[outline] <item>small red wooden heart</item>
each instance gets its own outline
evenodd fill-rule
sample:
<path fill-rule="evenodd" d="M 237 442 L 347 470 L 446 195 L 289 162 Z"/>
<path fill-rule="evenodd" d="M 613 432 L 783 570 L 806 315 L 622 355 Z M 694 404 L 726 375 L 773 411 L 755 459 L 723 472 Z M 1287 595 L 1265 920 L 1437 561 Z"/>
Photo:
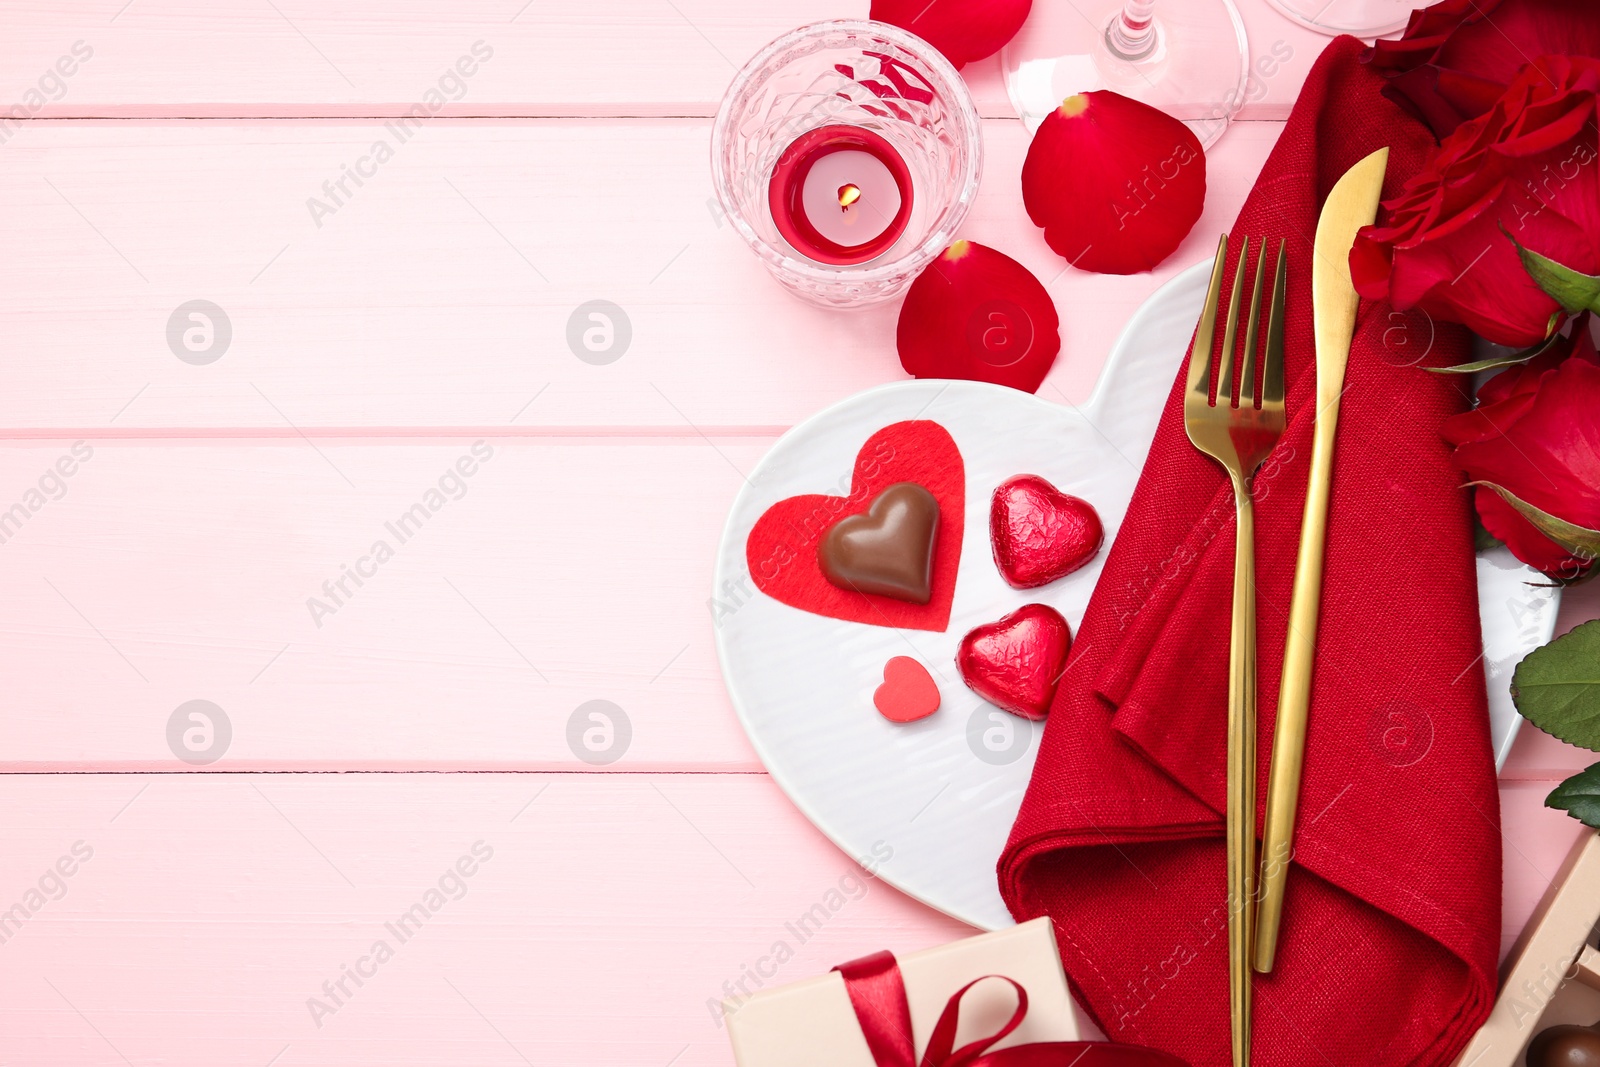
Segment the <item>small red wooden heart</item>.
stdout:
<path fill-rule="evenodd" d="M 760 516 L 748 536 L 745 553 L 751 577 L 758 589 L 784 604 L 823 616 L 874 625 L 942 632 L 948 625 L 963 538 L 965 477 L 962 456 L 949 432 L 932 420 L 913 420 L 890 425 L 868 437 L 856 457 L 848 496 L 804 495 L 779 500 Z M 937 501 L 940 520 L 934 549 L 929 603 L 921 604 L 840 588 L 823 576 L 817 548 L 825 533 L 844 517 L 864 512 L 882 490 L 904 481 L 925 487 Z"/>
<path fill-rule="evenodd" d="M 1023 589 L 1043 586 L 1080 568 L 1094 557 L 1104 540 L 1104 528 L 1094 507 L 1083 499 L 1061 492 L 1040 476 L 1020 475 L 1003 482 L 992 495 L 990 514 L 991 543 L 995 562 L 1005 580 L 1014 588 Z"/>
<path fill-rule="evenodd" d="M 927 669 L 918 661 L 909 657 L 898 656 L 890 659 L 885 666 L 883 674 L 884 681 L 874 692 L 873 701 L 879 712 L 892 721 L 902 723 L 912 722 L 933 714 L 940 706 L 940 693 Z"/>
<path fill-rule="evenodd" d="M 962 639 L 957 654 L 957 666 L 964 682 L 983 699 L 1007 711 L 1032 720 L 1046 718 L 1071 647 L 1071 630 L 1063 616 L 1044 604 L 1029 604 L 993 623 L 977 626 Z"/>

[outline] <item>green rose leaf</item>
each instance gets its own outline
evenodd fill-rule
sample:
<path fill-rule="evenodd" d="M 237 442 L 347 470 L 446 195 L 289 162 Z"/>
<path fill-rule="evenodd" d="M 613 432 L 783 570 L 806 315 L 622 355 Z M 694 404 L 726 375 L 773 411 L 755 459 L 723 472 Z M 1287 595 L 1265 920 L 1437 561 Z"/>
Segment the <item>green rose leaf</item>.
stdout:
<path fill-rule="evenodd" d="M 1546 797 L 1545 806 L 1564 811 L 1587 826 L 1600 828 L 1600 763 L 1596 763 L 1562 782 Z"/>
<path fill-rule="evenodd" d="M 1502 230 L 1513 243 L 1526 270 L 1543 291 L 1553 298 L 1571 315 L 1585 310 L 1600 311 L 1600 277 L 1583 274 L 1524 247 L 1502 226 Z"/>
<path fill-rule="evenodd" d="M 1519 663 L 1513 675 L 1511 693 L 1518 711 L 1534 725 L 1560 739 L 1591 750 L 1600 750 L 1600 620 L 1593 620 L 1577 627 L 1565 635 L 1532 652 Z"/>
<path fill-rule="evenodd" d="M 1422 368 L 1434 373 L 1455 374 L 1470 374 L 1517 364 L 1524 363 L 1542 354 L 1563 338 L 1560 334 L 1551 333 L 1545 340 L 1528 348 L 1504 355 L 1477 361 L 1449 366 L 1429 367 Z"/>
<path fill-rule="evenodd" d="M 1573 524 L 1548 513 L 1522 500 L 1505 488 L 1489 481 L 1471 481 L 1467 485 L 1488 487 L 1497 493 L 1545 536 L 1580 559 L 1589 560 L 1600 558 L 1600 532 Z"/>

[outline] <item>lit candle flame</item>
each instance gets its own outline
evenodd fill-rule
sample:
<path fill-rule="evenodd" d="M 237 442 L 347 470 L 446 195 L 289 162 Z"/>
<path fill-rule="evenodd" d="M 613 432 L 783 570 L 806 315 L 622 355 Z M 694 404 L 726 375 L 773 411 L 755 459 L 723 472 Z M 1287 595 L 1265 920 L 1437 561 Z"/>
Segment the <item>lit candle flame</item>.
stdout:
<path fill-rule="evenodd" d="M 858 186 L 848 183 L 838 189 L 838 200 L 842 211 L 847 209 L 861 198 L 862 193 Z"/>

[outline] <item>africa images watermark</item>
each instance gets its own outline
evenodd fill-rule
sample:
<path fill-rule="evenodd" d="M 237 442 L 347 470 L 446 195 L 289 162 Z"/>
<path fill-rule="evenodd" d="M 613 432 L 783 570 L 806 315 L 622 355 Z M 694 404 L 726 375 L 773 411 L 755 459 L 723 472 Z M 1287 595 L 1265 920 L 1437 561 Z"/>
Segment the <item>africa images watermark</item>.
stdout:
<path fill-rule="evenodd" d="M 373 542 L 367 553 L 356 559 L 353 564 L 342 564 L 340 574 L 323 582 L 321 598 L 314 595 L 307 598 L 306 605 L 315 626 L 320 629 L 326 616 L 337 614 L 367 582 L 377 576 L 379 567 L 395 556 L 397 546 L 403 545 L 417 535 L 428 521 L 452 500 L 460 500 L 468 492 L 468 482 L 494 454 L 493 446 L 483 439 L 473 442 L 469 454 L 463 454 L 438 477 L 436 486 L 425 490 L 420 499 L 394 519 L 384 523 L 385 531 L 393 541 L 381 537 Z"/>
<path fill-rule="evenodd" d="M 48 103 L 62 100 L 68 93 L 68 80 L 95 55 L 93 48 L 82 39 L 71 44 L 69 52 L 62 55 L 36 79 L 35 84 L 23 92 L 17 101 L 0 113 L 0 144 L 4 144 L 22 128 L 25 120 L 37 115 Z"/>
<path fill-rule="evenodd" d="M 68 893 L 68 880 L 77 873 L 81 864 L 86 863 L 94 856 L 93 847 L 81 839 L 73 843 L 68 854 L 63 854 L 49 867 L 35 881 L 8 910 L 0 911 L 0 945 L 5 944 L 20 932 L 25 922 L 33 918 L 52 901 L 59 901 Z"/>
<path fill-rule="evenodd" d="M 1120 597 L 1119 629 L 1125 630 L 1142 611 L 1157 588 L 1176 579 L 1201 559 L 1209 546 L 1235 516 L 1235 503 L 1231 492 L 1219 491 L 1208 510 L 1195 525 L 1193 531 L 1158 564 L 1147 567 L 1139 579 L 1129 579 Z M 1280 445 L 1250 478 L 1252 500 L 1258 503 L 1268 500 L 1279 477 L 1297 458 L 1295 449 L 1289 445 Z"/>
<path fill-rule="evenodd" d="M 468 81 L 495 55 L 492 47 L 481 39 L 472 44 L 468 53 L 463 53 L 403 115 L 383 124 L 389 138 L 379 137 L 354 164 L 341 164 L 340 175 L 322 182 L 321 195 L 308 197 L 306 205 L 313 223 L 320 229 L 326 217 L 335 214 L 352 199 L 357 191 L 378 174 L 379 168 L 394 158 L 398 149 L 412 139 L 421 128 L 450 102 L 462 100 L 468 92 Z"/>
<path fill-rule="evenodd" d="M 757 991 L 776 978 L 784 964 L 795 957 L 797 947 L 804 945 L 849 904 L 865 897 L 879 869 L 893 858 L 894 850 L 887 842 L 878 839 L 871 847 L 871 855 L 858 860 L 862 874 L 849 870 L 822 893 L 819 899 L 783 927 L 786 937 L 777 938 L 753 964 L 742 964 L 738 978 L 725 980 L 722 986 L 723 998 L 709 997 L 706 1003 L 713 1022 L 719 1029 L 723 1027 L 725 1017 L 737 1011 Z"/>
<path fill-rule="evenodd" d="M 93 447 L 84 441 L 77 441 L 39 476 L 34 485 L 22 493 L 18 501 L 0 512 L 0 544 L 7 544 L 19 533 L 26 522 L 50 502 L 62 499 L 68 492 L 68 480 L 77 473 L 83 463 L 87 463 L 93 456 Z"/>
<path fill-rule="evenodd" d="M 1281 39 L 1274 42 L 1268 52 L 1257 57 L 1248 68 L 1244 84 L 1236 91 L 1231 91 L 1196 122 L 1209 135 L 1218 134 L 1240 107 L 1260 101 L 1268 94 L 1268 84 L 1295 55 L 1293 46 Z M 1175 145 L 1165 158 L 1154 165 L 1146 164 L 1139 174 L 1127 180 L 1124 193 L 1113 204 L 1120 230 L 1158 198 L 1169 183 L 1186 167 L 1203 158 L 1203 154 L 1184 142 Z"/>
<path fill-rule="evenodd" d="M 1198 958 L 1202 949 L 1227 932 L 1230 919 L 1244 908 L 1245 899 L 1260 900 L 1263 887 L 1267 879 L 1274 877 L 1296 858 L 1292 847 L 1285 847 L 1261 871 L 1262 879 L 1251 879 L 1254 888 L 1248 890 L 1248 897 L 1230 898 L 1217 904 L 1203 916 L 1192 930 L 1192 938 L 1181 938 L 1166 957 L 1154 966 L 1146 965 L 1137 977 L 1128 979 L 1122 994 L 1114 995 L 1112 1011 L 1117 1012 L 1118 1026 L 1128 1026 L 1190 964 Z"/>
<path fill-rule="evenodd" d="M 476 841 L 408 908 L 393 921 L 383 924 L 388 936 L 375 939 L 366 953 L 357 958 L 353 966 L 341 962 L 338 977 L 323 981 L 321 992 L 307 998 L 306 1005 L 315 1026 L 320 1029 L 327 1017 L 340 1011 L 366 983 L 377 975 L 380 967 L 394 958 L 398 949 L 417 935 L 428 921 L 439 914 L 452 901 L 459 901 L 467 895 L 469 882 L 494 855 L 494 848 L 481 839 Z"/>

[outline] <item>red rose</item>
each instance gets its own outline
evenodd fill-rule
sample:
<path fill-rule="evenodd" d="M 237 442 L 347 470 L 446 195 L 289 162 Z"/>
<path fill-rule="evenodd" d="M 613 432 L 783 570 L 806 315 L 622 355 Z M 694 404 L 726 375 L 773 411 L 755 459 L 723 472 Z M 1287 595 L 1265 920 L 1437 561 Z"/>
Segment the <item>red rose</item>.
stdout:
<path fill-rule="evenodd" d="M 1422 119 L 1440 139 L 1450 134 L 1460 123 L 1487 113 L 1529 58 L 1549 54 L 1600 56 L 1600 17 L 1596 17 L 1594 0 L 1448 0 L 1413 12 L 1401 39 L 1376 42 L 1362 57 L 1390 79 L 1384 94 Z"/>
<path fill-rule="evenodd" d="M 1550 350 L 1526 364 L 1508 369 L 1483 385 L 1476 408 L 1444 422 L 1442 433 L 1455 447 L 1455 457 L 1471 480 L 1496 485 L 1524 503 L 1585 530 L 1600 530 L 1600 383 L 1600 364 L 1586 314 L 1577 320 L 1571 337 L 1558 339 Z M 1480 484 L 1475 490 L 1475 504 L 1482 524 L 1520 559 L 1558 578 L 1571 580 L 1585 573 L 1594 558 L 1552 541 L 1495 489 Z"/>
<path fill-rule="evenodd" d="M 1387 221 L 1359 231 L 1349 258 L 1355 288 L 1365 298 L 1386 300 L 1399 310 L 1417 307 L 1435 318 L 1462 323 L 1490 341 L 1513 346 L 1533 345 L 1548 335 L 1560 310 L 1558 303 L 1537 286 L 1520 262 L 1517 244 L 1587 276 L 1600 273 L 1600 146 L 1597 142 L 1596 97 L 1600 90 L 1600 59 L 1548 55 L 1526 66 L 1487 113 L 1462 125 L 1444 139 L 1423 171 L 1408 181 L 1397 198 L 1385 202 Z"/>

